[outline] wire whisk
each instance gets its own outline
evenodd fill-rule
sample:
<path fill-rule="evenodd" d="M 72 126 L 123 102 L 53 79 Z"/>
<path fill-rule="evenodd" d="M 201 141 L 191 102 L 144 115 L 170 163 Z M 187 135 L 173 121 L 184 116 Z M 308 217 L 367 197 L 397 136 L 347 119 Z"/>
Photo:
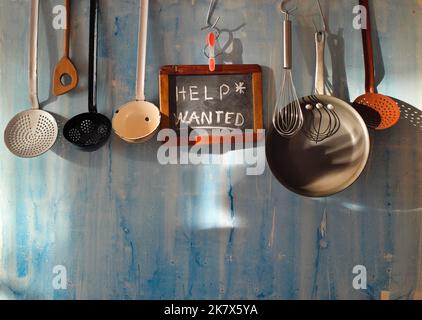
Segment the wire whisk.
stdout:
<path fill-rule="evenodd" d="M 289 17 L 290 13 L 286 10 L 284 5 L 286 1 L 282 1 L 281 6 L 281 10 L 285 17 L 283 24 L 283 41 L 284 45 L 283 58 L 283 67 L 284 69 L 281 89 L 273 115 L 273 124 L 275 129 L 281 136 L 289 138 L 295 136 L 302 128 L 304 121 L 303 115 L 299 100 L 297 96 L 292 74 L 292 23 Z"/>
<path fill-rule="evenodd" d="M 315 29 L 316 59 L 315 86 L 315 95 L 303 99 L 306 111 L 306 118 L 303 131 L 306 137 L 317 144 L 335 135 L 339 130 L 341 126 L 341 122 L 333 104 L 321 102 L 321 97 L 325 97 L 325 75 L 324 55 L 325 49 L 327 25 L 325 19 L 319 0 L 316 0 L 321 18 L 322 24 L 322 29 L 318 30 L 315 23 L 314 24 Z"/>
<path fill-rule="evenodd" d="M 328 104 L 326 105 L 319 100 L 317 96 L 313 95 L 313 96 L 308 97 L 309 101 L 306 101 L 306 109 L 309 113 L 306 117 L 305 124 L 303 128 L 303 132 L 307 138 L 316 143 L 319 143 L 335 135 L 339 130 L 341 126 L 341 121 L 335 110 L 335 106 Z"/>

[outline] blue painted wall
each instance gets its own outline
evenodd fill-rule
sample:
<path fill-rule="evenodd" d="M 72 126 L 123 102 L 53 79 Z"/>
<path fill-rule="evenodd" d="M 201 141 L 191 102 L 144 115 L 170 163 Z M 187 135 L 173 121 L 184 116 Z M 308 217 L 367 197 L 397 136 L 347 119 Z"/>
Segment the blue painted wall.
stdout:
<path fill-rule="evenodd" d="M 155 158 L 159 143 L 154 140 L 142 145 L 127 145 L 114 136 L 108 145 L 95 154 L 80 153 L 60 139 L 52 151 L 37 159 L 25 160 L 14 157 L 0 144 L 0 297 L 23 299 L 163 299 L 242 298 L 255 299 L 379 299 L 382 291 L 390 291 L 392 299 L 411 299 L 422 290 L 422 243 L 421 239 L 422 185 L 422 131 L 411 123 L 410 116 L 393 129 L 382 133 L 372 133 L 373 149 L 368 167 L 360 180 L 345 192 L 324 200 L 307 199 L 292 194 L 279 185 L 269 170 L 259 177 L 245 176 L 245 167 L 228 163 L 223 166 L 160 166 Z M 407 102 L 412 114 L 421 112 L 422 44 L 422 2 L 414 0 L 374 0 L 377 29 L 377 73 L 380 91 Z M 264 68 L 264 115 L 268 126 L 280 83 L 281 67 L 281 16 L 278 11 L 279 0 L 219 0 L 216 14 L 222 18 L 220 26 L 231 30 L 246 24 L 233 34 L 234 41 L 222 59 L 227 63 L 258 63 Z M 135 88 L 138 0 L 100 0 L 99 110 L 110 117 L 118 106 L 132 99 Z M 158 68 L 166 64 L 201 64 L 206 62 L 202 50 L 205 34 L 201 31 L 208 6 L 206 0 L 153 0 L 150 5 L 150 23 L 147 77 L 147 97 L 158 104 Z M 51 95 L 51 73 L 61 54 L 62 34 L 52 28 L 52 8 L 62 2 L 54 0 L 41 0 L 40 17 L 40 98 L 45 109 L 55 113 L 63 121 L 87 109 L 88 1 L 73 1 L 72 57 L 81 74 L 80 87 L 71 94 L 57 99 Z M 1 132 L 14 114 L 28 108 L 27 65 L 29 0 L 2 0 L 0 4 L 0 125 Z M 352 10 L 356 0 L 321 0 L 330 28 L 327 54 L 328 82 L 337 96 L 352 100 L 363 92 L 363 64 L 360 32 L 352 28 Z M 318 18 L 314 0 L 301 0 L 294 22 L 294 74 L 299 96 L 310 94 L 313 85 L 314 53 L 312 18 Z M 368 272 L 368 290 L 356 291 L 352 286 L 354 265 L 366 265 Z M 53 290 L 53 270 L 55 265 L 67 267 L 68 290 Z"/>

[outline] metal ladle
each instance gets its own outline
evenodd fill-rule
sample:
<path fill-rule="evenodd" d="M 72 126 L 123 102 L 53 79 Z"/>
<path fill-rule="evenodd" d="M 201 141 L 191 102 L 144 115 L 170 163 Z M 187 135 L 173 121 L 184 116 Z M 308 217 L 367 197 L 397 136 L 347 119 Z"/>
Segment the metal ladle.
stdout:
<path fill-rule="evenodd" d="M 159 109 L 153 104 L 146 101 L 145 92 L 146 59 L 147 43 L 148 13 L 149 4 L 149 0 L 140 0 L 140 12 L 138 38 L 138 63 L 136 91 L 136 100 L 128 103 L 120 107 L 115 113 L 112 122 L 112 126 L 115 133 L 124 141 L 130 143 L 140 143 L 145 142 L 151 138 L 158 130 L 161 122 L 161 114 Z"/>

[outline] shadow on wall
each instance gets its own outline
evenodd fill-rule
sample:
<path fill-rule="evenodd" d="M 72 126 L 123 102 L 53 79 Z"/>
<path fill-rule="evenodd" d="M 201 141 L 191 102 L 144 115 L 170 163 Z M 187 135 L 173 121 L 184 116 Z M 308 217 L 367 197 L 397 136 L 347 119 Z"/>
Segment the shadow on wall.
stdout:
<path fill-rule="evenodd" d="M 266 88 L 267 92 L 263 92 L 263 119 L 267 121 L 264 122 L 264 127 L 268 130 L 272 125 L 272 118 L 274 110 L 276 105 L 277 99 L 277 91 L 276 86 L 275 71 L 271 67 L 263 66 L 262 65 L 263 83 L 263 88 Z"/>
<path fill-rule="evenodd" d="M 16 300 L 16 297 L 12 290 L 9 287 L 4 284 L 1 284 L 0 282 L 0 300 Z"/>
<path fill-rule="evenodd" d="M 339 29 L 337 35 L 328 30 L 327 42 L 331 57 L 332 71 L 332 83 L 328 84 L 330 93 L 334 96 L 344 100 L 345 101 L 350 101 L 350 97 L 348 85 L 346 66 L 345 59 L 345 41 L 343 35 L 343 29 Z"/>
<path fill-rule="evenodd" d="M 219 30 L 220 34 L 219 41 L 217 41 L 217 53 L 222 52 L 216 59 L 217 64 L 243 64 L 243 45 L 240 39 L 234 36 L 235 32 L 240 31 L 247 24 L 243 24 L 237 28 L 231 29 L 223 29 Z M 230 53 L 228 50 L 231 48 Z M 221 47 L 221 42 L 223 44 Z"/>
<path fill-rule="evenodd" d="M 308 80 L 311 87 L 307 88 L 303 88 L 306 96 L 310 90 L 314 93 L 315 65 L 316 60 L 315 55 L 315 30 L 308 25 L 308 20 L 304 20 L 298 27 L 297 32 L 298 38 L 297 42 L 299 43 L 300 47 L 300 52 L 302 53 L 304 61 L 303 62 L 298 60 L 294 70 L 300 70 L 299 64 L 304 64 L 304 67 L 302 67 L 302 76 L 301 78 L 303 83 L 307 83 Z M 297 88 L 298 93 L 302 91 Z M 308 79 L 306 82 L 303 80 Z M 299 85 L 299 82 L 296 84 Z"/>
<path fill-rule="evenodd" d="M 332 70 L 332 83 L 327 84 L 329 92 L 334 96 L 339 98 L 345 101 L 350 101 L 350 97 L 348 84 L 347 69 L 345 60 L 346 58 L 344 34 L 344 29 L 339 28 L 336 33 L 331 29 L 329 24 L 327 24 L 327 46 L 330 53 Z M 331 20 L 330 19 L 330 10 L 325 10 L 324 13 L 327 21 Z"/>
<path fill-rule="evenodd" d="M 385 69 L 383 56 L 381 48 L 380 39 L 378 31 L 377 23 L 376 18 L 373 13 L 375 12 L 373 7 L 374 5 L 371 1 L 370 3 L 370 10 L 372 14 L 371 17 L 372 31 L 373 45 L 374 55 L 375 73 L 375 77 L 376 87 L 382 82 L 385 76 Z"/>
<path fill-rule="evenodd" d="M 363 212 L 388 212 L 405 213 L 422 212 L 422 189 L 419 182 L 421 178 L 422 164 L 417 160 L 421 158 L 422 144 L 422 131 L 414 126 L 408 119 L 402 117 L 398 124 L 392 128 L 384 131 L 370 131 L 372 141 L 371 152 L 367 167 L 365 171 L 357 182 L 349 189 L 335 198 L 351 209 Z M 408 108 L 415 108 L 408 105 L 405 106 Z M 379 199 L 386 199 L 381 203 Z"/>

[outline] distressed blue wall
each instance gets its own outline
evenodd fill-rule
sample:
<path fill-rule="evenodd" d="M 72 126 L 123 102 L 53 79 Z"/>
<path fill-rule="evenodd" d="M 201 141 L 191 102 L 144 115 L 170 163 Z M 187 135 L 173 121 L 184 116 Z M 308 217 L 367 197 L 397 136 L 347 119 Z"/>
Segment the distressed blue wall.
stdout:
<path fill-rule="evenodd" d="M 259 177 L 245 176 L 245 166 L 226 165 L 222 166 L 160 166 L 155 158 L 159 143 L 154 140 L 142 145 L 127 145 L 115 137 L 98 153 L 88 154 L 77 152 L 61 139 L 52 151 L 35 160 L 16 159 L 0 143 L 0 297 L 24 299 L 34 298 L 65 299 L 255 298 L 264 299 L 379 299 L 382 291 L 390 291 L 393 299 L 409 299 L 422 290 L 422 243 L 421 239 L 422 185 L 422 132 L 403 118 L 399 125 L 387 132 L 372 134 L 373 151 L 366 171 L 358 182 L 345 192 L 324 200 L 305 199 L 289 192 L 279 185 L 268 169 Z M 374 0 L 379 44 L 377 51 L 379 90 L 412 105 L 416 113 L 422 105 L 422 0 Z M 234 45 L 223 58 L 225 62 L 262 64 L 264 70 L 264 119 L 269 123 L 280 81 L 281 65 L 281 17 L 277 9 L 279 0 L 220 0 L 215 14 L 221 16 L 221 26 L 230 29 L 246 24 L 234 34 Z M 202 50 L 205 35 L 201 30 L 208 6 L 206 0 L 153 0 L 150 5 L 147 88 L 148 99 L 158 103 L 158 69 L 161 64 L 205 64 Z M 138 0 L 100 0 L 99 110 L 111 116 L 116 107 L 133 98 L 135 86 Z M 40 19 L 40 97 L 44 107 L 66 119 L 87 109 L 88 1 L 73 1 L 72 57 L 81 74 L 80 86 L 75 92 L 57 99 L 51 96 L 51 73 L 61 54 L 62 33 L 52 29 L 52 7 L 62 2 L 54 0 L 42 0 Z M 0 125 L 1 132 L 14 114 L 29 107 L 27 82 L 28 0 L 1 0 L 0 5 Z M 352 29 L 352 10 L 356 0 L 321 0 L 330 28 L 327 56 L 328 80 L 337 96 L 352 100 L 363 92 L 363 69 L 360 32 Z M 299 95 L 308 95 L 313 85 L 314 53 L 312 17 L 317 13 L 313 0 L 300 0 L 298 14 L 294 21 L 295 79 Z M 354 265 L 365 265 L 368 270 L 368 291 L 355 291 L 352 286 Z M 68 273 L 68 288 L 64 291 L 53 290 L 52 283 L 54 265 L 65 265 Z"/>

